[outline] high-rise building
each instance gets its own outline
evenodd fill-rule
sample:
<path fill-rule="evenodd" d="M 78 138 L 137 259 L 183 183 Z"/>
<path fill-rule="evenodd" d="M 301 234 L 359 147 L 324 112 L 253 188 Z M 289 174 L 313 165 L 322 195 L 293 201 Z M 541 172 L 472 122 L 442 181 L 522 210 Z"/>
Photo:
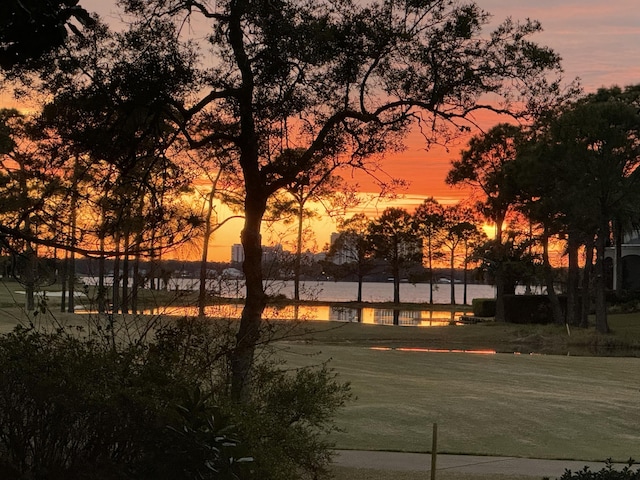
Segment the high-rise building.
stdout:
<path fill-rule="evenodd" d="M 332 258 L 332 262 L 337 265 L 341 265 L 345 263 L 358 261 L 356 249 L 353 238 L 343 238 L 339 248 L 335 249 Z M 335 244 L 342 235 L 339 233 L 333 232 L 330 237 L 331 247 Z"/>
<path fill-rule="evenodd" d="M 240 263 L 244 262 L 245 258 L 243 246 L 240 244 L 233 244 L 231 248 L 231 259 L 232 263 Z"/>

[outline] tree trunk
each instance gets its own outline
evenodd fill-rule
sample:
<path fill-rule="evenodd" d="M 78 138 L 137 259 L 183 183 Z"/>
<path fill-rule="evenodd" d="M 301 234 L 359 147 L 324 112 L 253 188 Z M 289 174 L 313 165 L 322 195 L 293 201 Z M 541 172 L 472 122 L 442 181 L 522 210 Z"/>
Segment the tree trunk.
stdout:
<path fill-rule="evenodd" d="M 69 257 L 69 262 L 67 274 L 68 284 L 68 298 L 67 307 L 69 313 L 74 313 L 75 311 L 75 252 L 71 251 Z"/>
<path fill-rule="evenodd" d="M 553 272 L 550 262 L 549 255 L 549 236 L 546 224 L 545 226 L 542 240 L 543 252 L 543 267 L 547 293 L 550 303 L 553 322 L 559 325 L 563 325 L 565 321 L 558 297 L 555 291 Z"/>
<path fill-rule="evenodd" d="M 304 204 L 301 200 L 299 203 L 299 209 L 297 213 L 298 228 L 297 233 L 296 251 L 294 261 L 294 301 L 297 302 L 300 300 L 300 282 L 301 268 L 302 246 L 303 220 L 304 208 Z"/>
<path fill-rule="evenodd" d="M 623 267 L 622 256 L 623 236 L 623 232 L 619 222 L 614 222 L 615 228 L 615 270 L 616 274 L 615 281 L 615 288 L 617 296 L 621 296 L 623 289 L 624 274 Z"/>
<path fill-rule="evenodd" d="M 209 244 L 212 232 L 212 220 L 214 208 L 214 200 L 216 191 L 217 179 L 216 178 L 207 198 L 207 210 L 205 219 L 202 254 L 201 256 L 199 278 L 198 311 L 199 317 L 204 317 L 206 304 L 207 294 L 206 282 L 207 278 L 207 268 Z"/>
<path fill-rule="evenodd" d="M 580 244 L 574 232 L 569 232 L 567 249 L 568 255 L 567 293 L 566 318 L 567 324 L 574 326 L 579 325 L 579 274 L 579 250 Z"/>
<path fill-rule="evenodd" d="M 463 305 L 467 305 L 468 301 L 468 269 L 469 247 L 465 241 L 464 252 L 463 277 Z"/>
<path fill-rule="evenodd" d="M 608 232 L 608 225 L 605 223 L 599 230 L 596 240 L 596 256 L 595 279 L 594 285 L 595 289 L 595 304 L 596 330 L 600 333 L 609 333 L 609 328 L 607 318 L 606 302 L 605 293 L 606 288 L 605 281 L 605 254 L 606 240 Z"/>
<path fill-rule="evenodd" d="M 98 265 L 98 283 L 96 295 L 97 297 L 97 305 L 98 313 L 104 313 L 107 311 L 105 277 L 106 272 L 105 259 L 105 236 L 103 232 L 100 232 L 99 243 L 100 255 Z"/>
<path fill-rule="evenodd" d="M 65 255 L 62 261 L 62 265 L 60 282 L 61 286 L 61 299 L 60 312 L 64 313 L 66 310 L 66 298 L 67 276 L 68 251 L 65 251 Z"/>
<path fill-rule="evenodd" d="M 137 247 L 136 252 L 134 256 L 133 275 L 133 279 L 131 293 L 131 310 L 132 314 L 142 313 L 142 311 L 139 312 L 138 299 L 138 294 L 140 287 L 140 256 L 139 249 L 140 245 L 136 242 Z"/>
<path fill-rule="evenodd" d="M 155 226 L 152 230 L 151 235 L 149 242 L 150 249 L 149 260 L 149 271 L 148 275 L 149 281 L 149 290 L 159 290 L 158 267 L 158 263 L 155 246 L 156 231 Z"/>
<path fill-rule="evenodd" d="M 396 241 L 396 243 L 394 246 L 394 253 L 392 261 L 393 292 L 393 300 L 394 304 L 400 304 L 400 273 L 399 254 L 398 250 L 399 246 Z"/>
<path fill-rule="evenodd" d="M 144 222 L 143 218 L 145 202 L 144 203 L 144 198 L 140 199 L 138 206 L 137 215 L 141 222 L 141 224 L 136 227 L 136 232 L 134 242 L 134 257 L 133 274 L 132 287 L 130 295 L 131 303 L 130 301 L 132 314 L 138 313 L 138 297 L 139 291 L 144 282 L 140 274 L 140 267 L 141 253 L 144 237 L 143 232 L 144 228 L 142 225 Z"/>
<path fill-rule="evenodd" d="M 30 244 L 27 247 L 25 255 L 26 257 L 26 267 L 24 279 L 22 279 L 25 289 L 25 305 L 27 312 L 32 312 L 36 309 L 35 296 L 35 292 L 37 276 L 37 253 Z"/>
<path fill-rule="evenodd" d="M 119 296 L 120 274 L 120 234 L 116 231 L 114 238 L 115 251 L 114 256 L 113 263 L 112 296 L 112 307 L 111 311 L 113 314 L 117 313 L 120 307 Z"/>
<path fill-rule="evenodd" d="M 66 270 L 66 277 L 68 281 L 68 298 L 67 307 L 69 313 L 75 313 L 75 275 L 76 271 L 75 256 L 75 252 L 72 250 L 69 254 L 68 266 Z M 70 242 L 72 247 L 76 246 L 76 240 L 77 208 L 77 194 L 74 189 L 71 210 Z"/>
<path fill-rule="evenodd" d="M 581 308 L 580 311 L 580 326 L 584 328 L 588 328 L 588 316 L 590 311 L 591 301 L 591 286 L 593 266 L 594 248 L 594 238 L 589 238 L 585 245 L 585 263 L 583 271 L 582 282 Z"/>
<path fill-rule="evenodd" d="M 456 305 L 455 284 L 454 280 L 455 276 L 455 247 L 452 247 L 451 251 L 450 266 L 450 276 L 451 280 L 450 285 L 450 301 L 452 306 Z"/>
<path fill-rule="evenodd" d="M 394 273 L 393 280 L 393 300 L 394 304 L 399 304 L 400 302 L 400 284 L 399 273 L 397 274 Z"/>
<path fill-rule="evenodd" d="M 205 317 L 205 312 L 207 301 L 207 283 L 206 285 L 207 276 L 208 243 L 209 243 L 211 233 L 210 224 L 207 220 L 205 223 L 205 229 L 203 241 L 203 246 L 200 264 L 199 279 L 198 308 L 198 316 L 202 318 Z"/>
<path fill-rule="evenodd" d="M 363 275 L 359 273 L 358 278 L 357 297 L 357 302 L 360 303 L 362 302 L 362 295 L 363 279 Z"/>
<path fill-rule="evenodd" d="M 506 317 L 504 300 L 505 290 L 505 286 L 506 280 L 503 265 L 501 264 L 502 259 L 497 266 L 495 277 L 496 289 L 496 312 L 495 321 L 500 322 L 506 322 Z M 496 218 L 496 250 L 501 253 L 502 247 L 502 226 L 504 219 L 501 217 Z"/>
<path fill-rule="evenodd" d="M 75 247 L 77 243 L 76 234 L 77 236 L 77 225 L 78 195 L 79 197 L 78 189 L 79 167 L 78 159 L 76 156 L 75 160 L 72 187 L 72 193 L 70 205 L 70 246 Z M 67 273 L 68 283 L 68 313 L 75 313 L 75 253 L 73 248 L 70 253 Z"/>
<path fill-rule="evenodd" d="M 130 240 L 130 231 L 127 230 L 124 236 L 123 254 L 122 277 L 122 287 L 121 308 L 123 314 L 129 314 L 129 262 Z"/>
<path fill-rule="evenodd" d="M 433 277 L 432 258 L 433 254 L 432 249 L 432 239 L 430 234 L 428 240 L 428 251 L 429 273 L 429 301 L 430 305 L 433 305 L 433 299 L 434 281 Z"/>
<path fill-rule="evenodd" d="M 259 194 L 260 184 L 251 176 L 245 174 L 246 189 L 245 210 L 245 221 L 241 236 L 245 257 L 243 264 L 243 270 L 245 275 L 246 297 L 245 305 L 242 312 L 239 329 L 236 336 L 236 345 L 231 357 L 231 367 L 232 371 L 231 386 L 232 397 L 237 401 L 246 401 L 250 392 L 250 376 L 254 358 L 255 349 L 260 337 L 261 317 L 265 307 L 267 298 L 264 291 L 262 266 L 261 223 L 266 207 L 266 195 Z"/>

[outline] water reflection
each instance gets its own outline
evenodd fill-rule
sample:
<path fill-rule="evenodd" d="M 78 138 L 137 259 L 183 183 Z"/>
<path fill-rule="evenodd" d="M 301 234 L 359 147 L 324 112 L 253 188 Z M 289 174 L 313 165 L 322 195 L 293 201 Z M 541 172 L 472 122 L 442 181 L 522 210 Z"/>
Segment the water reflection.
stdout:
<path fill-rule="evenodd" d="M 280 320 L 326 321 L 348 322 L 381 325 L 417 326 L 444 326 L 458 323 L 459 318 L 464 312 L 456 311 L 407 310 L 376 308 L 362 308 L 328 305 L 288 305 L 284 306 L 268 306 L 263 315 L 265 319 Z M 208 306 L 205 311 L 207 316 L 213 318 L 240 318 L 243 305 L 238 304 L 234 305 L 222 305 Z M 169 307 L 161 310 L 148 313 L 182 316 L 197 316 L 197 307 Z"/>
<path fill-rule="evenodd" d="M 477 350 L 455 349 L 435 349 L 427 348 L 405 347 L 371 347 L 370 350 L 383 351 L 417 352 L 420 353 L 460 353 L 482 355 L 496 355 L 498 351 L 490 349 Z"/>

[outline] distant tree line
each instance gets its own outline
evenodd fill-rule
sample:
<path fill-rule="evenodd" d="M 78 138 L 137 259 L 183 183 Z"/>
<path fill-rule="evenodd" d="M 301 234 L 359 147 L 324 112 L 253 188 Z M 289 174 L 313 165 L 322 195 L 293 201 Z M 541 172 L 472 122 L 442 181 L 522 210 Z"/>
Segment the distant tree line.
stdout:
<path fill-rule="evenodd" d="M 462 304 L 467 302 L 468 267 L 477 264 L 473 256 L 475 249 L 487 239 L 473 211 L 461 204 L 443 206 L 433 198 L 428 198 L 412 214 L 404 209 L 394 207 L 385 209 L 379 217 L 370 219 L 362 215 L 355 215 L 343 221 L 339 229 L 339 235 L 329 249 L 327 266 L 335 277 L 354 275 L 358 282 L 357 301 L 362 301 L 362 283 L 367 276 L 382 267 L 393 281 L 393 303 L 400 303 L 400 284 L 403 279 L 412 282 L 429 281 L 429 298 L 424 300 L 432 304 L 434 285 L 438 281 L 433 273 L 443 271 L 443 265 L 448 265 L 447 276 L 451 283 L 451 305 L 456 304 L 455 286 L 458 270 L 462 270 L 463 295 Z M 338 263 L 340 268 L 332 267 L 329 263 Z"/>
<path fill-rule="evenodd" d="M 614 265 L 616 290 L 620 295 L 625 284 L 625 269 L 622 260 L 622 247 L 625 235 L 637 233 L 640 225 L 640 211 L 637 207 L 640 196 L 640 86 L 624 87 L 603 88 L 592 94 L 580 95 L 554 108 L 541 112 L 533 123 L 525 125 L 499 124 L 484 134 L 474 137 L 459 159 L 454 162 L 446 181 L 453 185 L 464 184 L 474 187 L 481 195 L 478 206 L 487 220 L 496 226 L 496 237 L 480 256 L 493 273 L 497 288 L 497 319 L 504 317 L 504 294 L 513 293 L 516 282 L 526 283 L 532 273 L 531 262 L 539 264 L 556 323 L 587 326 L 587 315 L 594 309 L 597 331 L 608 333 L 606 294 L 608 287 L 605 248 L 615 247 Z M 567 303 L 566 312 L 561 310 L 554 286 L 554 271 L 550 260 L 552 244 L 568 258 L 566 286 Z"/>

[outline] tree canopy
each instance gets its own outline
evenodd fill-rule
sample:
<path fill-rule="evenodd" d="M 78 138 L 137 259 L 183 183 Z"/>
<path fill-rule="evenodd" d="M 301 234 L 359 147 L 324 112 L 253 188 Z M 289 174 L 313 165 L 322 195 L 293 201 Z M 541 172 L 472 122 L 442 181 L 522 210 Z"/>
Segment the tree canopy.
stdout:
<path fill-rule="evenodd" d="M 68 37 L 68 29 L 81 36 L 81 27 L 91 25 L 94 21 L 87 11 L 79 5 L 79 0 L 4 0 L 0 5 L 0 59 L 0 69 L 8 70 L 16 66 L 24 66 L 63 45 Z"/>
<path fill-rule="evenodd" d="M 150 175 L 159 158 L 162 163 L 174 145 L 223 151 L 233 158 L 244 182 L 244 226 L 241 237 L 245 255 L 246 301 L 232 359 L 233 393 L 240 399 L 250 387 L 250 367 L 260 334 L 261 316 L 267 300 L 263 287 L 261 225 L 271 195 L 295 182 L 323 158 L 335 158 L 341 168 L 366 168 L 369 158 L 402 147 L 402 138 L 417 123 L 426 143 L 442 142 L 473 126 L 472 113 L 482 108 L 523 118 L 560 90 L 559 56 L 529 39 L 541 29 L 536 21 L 517 22 L 509 18 L 488 32 L 490 15 L 476 4 L 444 0 L 331 1 L 257 0 L 226 0 L 210 3 L 188 0 L 120 0 L 131 21 L 124 32 L 108 36 L 103 27 L 92 29 L 64 54 L 50 56 L 48 68 L 42 70 L 44 91 L 51 99 L 49 116 L 63 140 L 72 140 L 83 153 L 112 164 L 123 172 L 137 170 L 131 165 L 142 163 Z M 68 19 L 76 4 L 63 4 L 59 19 Z M 195 35 L 188 25 L 207 31 Z M 286 151 L 300 152 L 293 159 Z"/>

